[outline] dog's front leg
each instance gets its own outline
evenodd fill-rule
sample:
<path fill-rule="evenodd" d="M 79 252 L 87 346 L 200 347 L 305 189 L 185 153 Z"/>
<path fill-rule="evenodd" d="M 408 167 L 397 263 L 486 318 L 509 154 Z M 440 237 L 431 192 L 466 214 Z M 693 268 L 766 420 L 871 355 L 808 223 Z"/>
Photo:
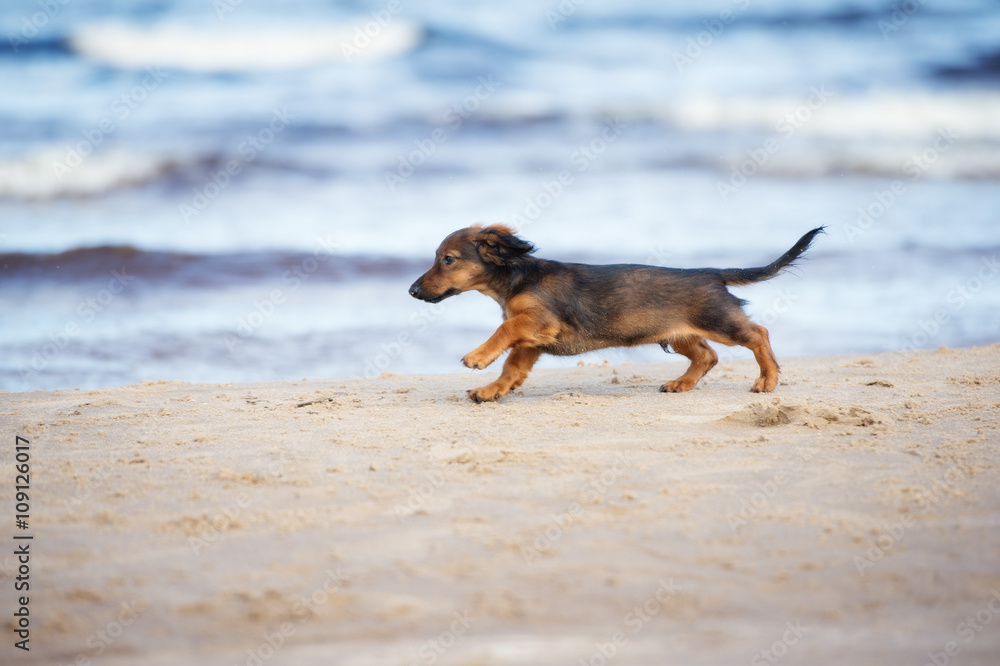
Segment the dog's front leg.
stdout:
<path fill-rule="evenodd" d="M 479 403 L 497 400 L 511 391 L 519 387 L 524 381 L 540 354 L 537 348 L 519 347 L 514 347 L 504 364 L 502 373 L 498 379 L 488 385 L 467 391 L 468 396 L 475 402 Z"/>
<path fill-rule="evenodd" d="M 484 369 L 494 362 L 497 358 L 515 343 L 515 336 L 521 326 L 516 326 L 514 322 L 522 316 L 506 320 L 487 341 L 463 357 L 462 362 L 466 367 L 473 369 Z"/>
<path fill-rule="evenodd" d="M 540 325 L 536 318 L 530 314 L 524 313 L 506 320 L 487 341 L 465 356 L 462 361 L 465 366 L 474 369 L 484 369 L 494 362 L 503 353 L 515 345 L 536 346 L 554 339 L 554 332 L 551 326 Z"/>

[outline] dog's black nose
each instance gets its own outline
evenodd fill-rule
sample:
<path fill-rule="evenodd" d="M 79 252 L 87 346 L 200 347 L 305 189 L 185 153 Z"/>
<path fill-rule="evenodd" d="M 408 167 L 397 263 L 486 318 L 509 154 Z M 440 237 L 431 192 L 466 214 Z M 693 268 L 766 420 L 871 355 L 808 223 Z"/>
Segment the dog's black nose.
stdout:
<path fill-rule="evenodd" d="M 418 298 L 419 291 L 419 287 L 417 283 L 410 286 L 408 293 L 413 297 Z"/>

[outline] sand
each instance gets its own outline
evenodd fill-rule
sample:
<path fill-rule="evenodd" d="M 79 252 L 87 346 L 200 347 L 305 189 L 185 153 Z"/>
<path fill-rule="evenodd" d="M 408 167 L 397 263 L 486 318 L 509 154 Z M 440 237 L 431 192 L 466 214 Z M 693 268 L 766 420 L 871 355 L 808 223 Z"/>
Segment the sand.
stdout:
<path fill-rule="evenodd" d="M 472 405 L 463 391 L 490 381 L 499 369 L 446 375 L 219 385 L 156 382 L 119 388 L 0 394 L 3 455 L 0 609 L 6 625 L 0 659 L 5 664 L 573 664 L 997 664 L 1000 652 L 1000 344 L 983 348 L 783 360 L 779 389 L 766 396 L 747 392 L 757 368 L 752 361 L 723 361 L 689 394 L 660 394 L 656 387 L 683 371 L 681 363 L 601 365 L 533 372 L 524 388 L 494 404 Z M 14 649 L 15 534 L 30 534 L 30 653 Z M 30 439 L 30 528 L 14 528 L 14 435 Z"/>

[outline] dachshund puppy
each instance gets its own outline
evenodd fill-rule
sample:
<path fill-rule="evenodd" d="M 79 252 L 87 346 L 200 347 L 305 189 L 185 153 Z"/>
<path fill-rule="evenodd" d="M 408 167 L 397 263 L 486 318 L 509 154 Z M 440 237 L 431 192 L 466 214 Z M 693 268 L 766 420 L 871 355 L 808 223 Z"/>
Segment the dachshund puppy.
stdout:
<path fill-rule="evenodd" d="M 520 386 L 542 353 L 567 356 L 604 348 L 659 344 L 666 352 L 668 345 L 692 361 L 684 375 L 659 387 L 662 392 L 689 391 L 719 360 L 705 339 L 731 346 L 740 345 L 752 350 L 761 372 L 750 389 L 754 392 L 771 392 L 777 385 L 779 369 L 769 342 L 768 329 L 751 322 L 741 307 L 747 303 L 728 292 L 727 285 L 748 285 L 775 277 L 803 254 L 823 227 L 813 229 L 800 238 L 790 250 L 768 266 L 744 269 L 680 269 L 641 265 L 591 265 L 545 260 L 530 256 L 535 247 L 503 224 L 475 225 L 448 235 L 437 249 L 434 266 L 411 285 L 409 295 L 434 304 L 464 291 L 475 290 L 492 297 L 502 308 L 504 321 L 489 339 L 461 360 L 468 368 L 484 369 L 509 349 L 500 377 L 490 384 L 467 392 L 474 402 L 494 401 Z"/>

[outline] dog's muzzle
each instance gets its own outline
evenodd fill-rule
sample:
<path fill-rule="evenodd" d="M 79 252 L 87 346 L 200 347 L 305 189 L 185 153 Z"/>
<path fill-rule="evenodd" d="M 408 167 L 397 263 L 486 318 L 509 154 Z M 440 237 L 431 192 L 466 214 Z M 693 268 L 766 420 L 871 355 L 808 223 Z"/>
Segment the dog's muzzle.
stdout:
<path fill-rule="evenodd" d="M 423 290 L 419 280 L 409 287 L 408 293 L 413 297 L 431 303 L 438 303 L 449 297 L 460 293 L 460 290 L 453 288 L 447 290 L 441 294 L 437 295 L 430 295 L 423 291 Z"/>

